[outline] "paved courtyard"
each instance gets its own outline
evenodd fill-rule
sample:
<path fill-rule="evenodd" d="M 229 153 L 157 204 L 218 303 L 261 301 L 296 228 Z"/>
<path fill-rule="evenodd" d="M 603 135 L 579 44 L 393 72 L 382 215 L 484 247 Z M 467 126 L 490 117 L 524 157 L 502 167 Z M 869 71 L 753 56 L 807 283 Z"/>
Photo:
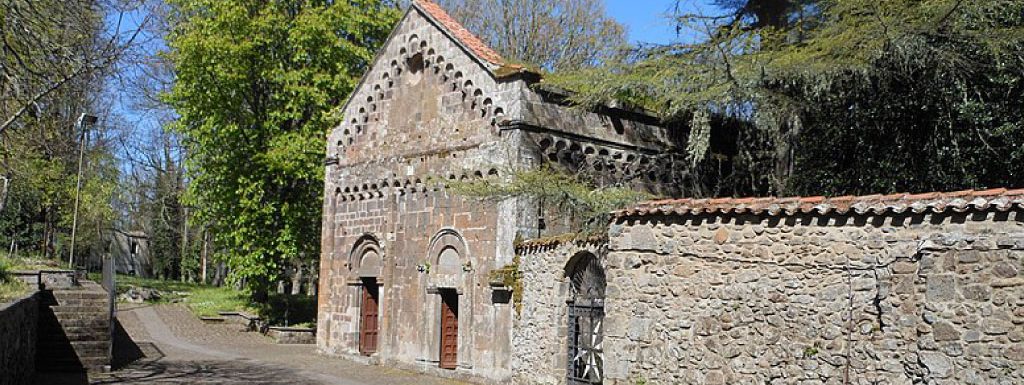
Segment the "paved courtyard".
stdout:
<path fill-rule="evenodd" d="M 464 383 L 378 366 L 372 366 L 317 354 L 315 345 L 280 345 L 258 333 L 242 332 L 238 324 L 205 324 L 182 306 L 162 304 L 141 306 L 119 310 L 119 320 L 145 357 L 115 372 L 89 379 L 91 384 L 210 384 L 375 385 L 391 384 L 458 385 Z M 42 383 L 75 383 L 74 379 L 41 378 Z"/>

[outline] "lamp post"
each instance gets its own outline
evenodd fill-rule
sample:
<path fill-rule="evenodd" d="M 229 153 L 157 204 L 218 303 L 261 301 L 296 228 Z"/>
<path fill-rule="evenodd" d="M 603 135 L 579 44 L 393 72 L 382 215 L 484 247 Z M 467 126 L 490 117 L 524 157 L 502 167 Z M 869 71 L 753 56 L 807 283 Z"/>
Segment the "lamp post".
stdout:
<path fill-rule="evenodd" d="M 84 149 L 87 138 L 87 134 L 86 130 L 88 126 L 94 125 L 98 121 L 98 117 L 82 113 L 75 123 L 75 129 L 81 132 L 80 148 L 79 155 L 78 166 L 75 201 L 73 215 L 73 219 L 69 260 L 69 269 L 74 269 L 74 255 L 76 239 L 77 221 L 79 209 L 82 173 L 84 154 Z"/>

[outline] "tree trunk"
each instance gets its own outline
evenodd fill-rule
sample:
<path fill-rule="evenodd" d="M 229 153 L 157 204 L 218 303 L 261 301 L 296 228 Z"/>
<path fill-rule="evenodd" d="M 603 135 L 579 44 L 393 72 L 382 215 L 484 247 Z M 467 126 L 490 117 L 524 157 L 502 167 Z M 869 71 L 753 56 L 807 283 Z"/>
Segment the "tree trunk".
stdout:
<path fill-rule="evenodd" d="M 303 268 L 302 264 L 297 263 L 295 267 L 295 271 L 292 277 L 291 295 L 296 295 L 301 294 L 302 285 L 303 279 Z"/>
<path fill-rule="evenodd" d="M 184 272 L 182 268 L 185 256 L 187 252 L 188 248 L 188 233 L 189 229 L 188 224 L 188 206 L 182 208 L 182 236 L 181 249 L 179 254 L 179 258 L 178 269 L 180 273 L 182 282 L 185 282 L 186 278 Z"/>
<path fill-rule="evenodd" d="M 207 231 L 208 230 L 204 228 L 202 232 L 202 246 L 200 258 L 200 284 L 206 284 L 207 280 L 207 262 L 208 252 L 209 236 Z"/>
<path fill-rule="evenodd" d="M 4 176 L 0 178 L 0 213 L 2 213 L 5 207 L 7 199 L 9 186 L 9 181 L 8 177 Z"/>

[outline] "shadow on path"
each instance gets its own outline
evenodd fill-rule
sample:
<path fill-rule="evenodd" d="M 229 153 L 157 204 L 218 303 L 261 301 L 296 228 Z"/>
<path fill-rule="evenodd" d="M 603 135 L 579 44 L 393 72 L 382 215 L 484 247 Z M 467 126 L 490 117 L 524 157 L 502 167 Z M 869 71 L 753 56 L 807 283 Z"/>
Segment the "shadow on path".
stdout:
<path fill-rule="evenodd" d="M 172 361 L 156 360 L 137 364 L 125 369 L 94 380 L 92 384 L 220 384 L 276 384 L 315 385 L 318 383 L 307 380 L 295 370 L 240 360 L 224 361 Z"/>
<path fill-rule="evenodd" d="M 114 323 L 114 329 L 112 338 L 113 348 L 112 366 L 114 370 L 120 369 L 142 358 L 147 356 L 126 331 L 119 320 L 115 318 Z M 161 358 L 164 356 L 154 345 L 153 349 L 160 353 L 160 357 L 148 356 L 151 359 Z"/>

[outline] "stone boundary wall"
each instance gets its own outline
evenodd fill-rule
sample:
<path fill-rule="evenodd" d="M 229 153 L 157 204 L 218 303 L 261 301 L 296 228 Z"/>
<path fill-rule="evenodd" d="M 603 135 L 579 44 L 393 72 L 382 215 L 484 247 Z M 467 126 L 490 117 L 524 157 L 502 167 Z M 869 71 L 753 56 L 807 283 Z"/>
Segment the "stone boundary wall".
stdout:
<path fill-rule="evenodd" d="M 1024 384 L 1024 215 L 1024 211 L 969 211 L 965 212 L 798 215 L 690 214 L 622 217 L 611 225 L 606 269 L 608 278 L 605 353 L 606 384 Z"/>
<path fill-rule="evenodd" d="M 520 279 L 522 286 L 521 310 L 515 319 L 512 340 L 514 351 L 512 363 L 513 383 L 537 385 L 565 383 L 567 355 L 567 300 L 569 292 L 569 283 L 566 277 L 567 265 L 573 257 L 585 253 L 593 254 L 603 261 L 607 252 L 606 242 L 601 240 L 554 242 L 550 244 L 529 244 L 518 247 Z"/>
<path fill-rule="evenodd" d="M 35 363 L 39 304 L 38 292 L 29 295 L 5 304 L 0 305 L 0 385 L 24 385 L 33 383 L 35 371 Z"/>

